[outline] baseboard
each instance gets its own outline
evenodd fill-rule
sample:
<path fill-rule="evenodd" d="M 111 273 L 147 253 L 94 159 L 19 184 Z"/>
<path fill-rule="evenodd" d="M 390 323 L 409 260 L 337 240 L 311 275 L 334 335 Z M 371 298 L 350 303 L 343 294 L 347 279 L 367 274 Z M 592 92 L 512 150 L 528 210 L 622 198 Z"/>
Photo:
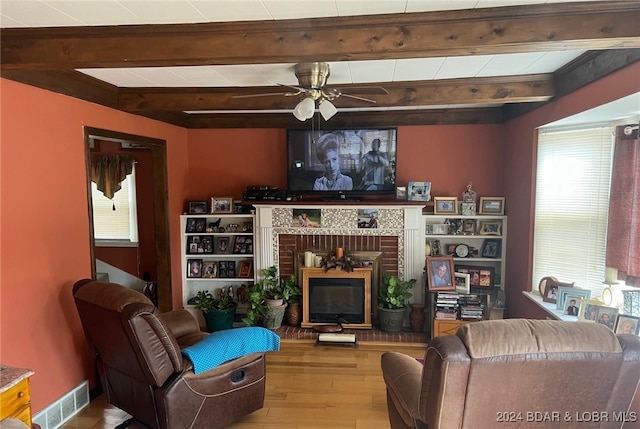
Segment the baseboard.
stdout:
<path fill-rule="evenodd" d="M 84 382 L 43 410 L 35 414 L 32 419 L 34 423 L 40 425 L 41 429 L 57 429 L 69 420 L 82 409 L 88 405 L 90 401 L 88 385 L 88 380 Z"/>

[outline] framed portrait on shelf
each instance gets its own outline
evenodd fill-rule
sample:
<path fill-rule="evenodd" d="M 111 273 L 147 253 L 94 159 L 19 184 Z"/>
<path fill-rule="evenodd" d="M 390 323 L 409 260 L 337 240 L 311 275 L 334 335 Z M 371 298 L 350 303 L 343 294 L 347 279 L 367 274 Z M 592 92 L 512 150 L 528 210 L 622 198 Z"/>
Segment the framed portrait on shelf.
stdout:
<path fill-rule="evenodd" d="M 455 270 L 456 272 L 470 275 L 470 286 L 476 288 L 492 288 L 496 281 L 495 269 L 493 267 L 475 266 L 466 266 L 456 265 Z"/>
<path fill-rule="evenodd" d="M 426 258 L 428 290 L 433 291 L 451 291 L 456 290 L 456 286 L 454 274 L 453 256 L 430 256 Z"/>
<path fill-rule="evenodd" d="M 485 239 L 482 248 L 481 257 L 486 258 L 499 258 L 501 254 L 501 247 L 502 241 L 499 239 Z"/>
<path fill-rule="evenodd" d="M 230 237 L 215 237 L 214 244 L 214 253 L 217 254 L 226 254 L 230 253 L 231 248 Z"/>
<path fill-rule="evenodd" d="M 474 219 L 465 219 L 463 223 L 463 231 L 462 231 L 464 235 L 475 235 L 476 233 L 476 220 Z"/>
<path fill-rule="evenodd" d="M 199 219 L 195 218 L 187 218 L 185 230 L 186 233 L 195 233 L 196 231 L 196 221 Z"/>
<path fill-rule="evenodd" d="M 405 186 L 397 186 L 396 189 L 396 199 L 399 200 L 406 200 L 407 198 L 407 187 Z"/>
<path fill-rule="evenodd" d="M 218 271 L 217 262 L 213 261 L 205 261 L 204 260 L 202 269 L 203 273 L 203 278 L 216 278 L 218 274 Z"/>
<path fill-rule="evenodd" d="M 216 214 L 233 213 L 233 197 L 211 197 L 211 213 Z"/>
<path fill-rule="evenodd" d="M 456 197 L 434 197 L 434 214 L 458 214 L 458 201 Z"/>
<path fill-rule="evenodd" d="M 553 304 L 557 303 L 558 295 L 558 290 L 559 286 L 556 284 L 551 283 L 546 286 L 545 293 L 542 297 L 544 302 L 555 303 Z"/>
<path fill-rule="evenodd" d="M 590 299 L 591 295 L 591 291 L 589 290 L 577 288 L 572 288 L 565 293 L 563 291 L 564 287 L 559 287 L 559 303 L 562 299 L 562 303 L 560 309 L 565 315 L 574 316 L 579 316 L 581 306 L 582 302 Z"/>
<path fill-rule="evenodd" d="M 470 274 L 464 273 L 454 272 L 456 287 L 456 292 L 461 293 L 470 293 Z"/>
<path fill-rule="evenodd" d="M 502 221 L 479 221 L 479 231 L 480 235 L 502 235 Z"/>
<path fill-rule="evenodd" d="M 623 334 L 640 335 L 640 317 L 623 314 L 619 314 L 616 321 L 614 332 L 617 334 Z"/>
<path fill-rule="evenodd" d="M 480 207 L 479 214 L 484 215 L 504 215 L 505 210 L 504 209 L 505 201 L 505 197 L 480 197 Z"/>
<path fill-rule="evenodd" d="M 201 259 L 188 259 L 187 262 L 187 277 L 190 278 L 201 278 L 202 276 L 202 268 L 203 260 Z"/>
<path fill-rule="evenodd" d="M 244 260 L 240 262 L 240 265 L 238 277 L 241 278 L 252 278 L 253 276 L 253 261 L 251 260 Z"/>
<path fill-rule="evenodd" d="M 234 242 L 232 254 L 248 254 L 253 253 L 253 236 L 236 236 Z"/>
<path fill-rule="evenodd" d="M 195 220 L 195 232 L 200 233 L 202 233 L 206 232 L 206 219 L 204 218 L 199 218 Z"/>
<path fill-rule="evenodd" d="M 613 330 L 615 326 L 616 319 L 618 314 L 618 308 L 605 306 L 600 300 L 583 300 L 581 303 L 578 320 L 582 321 L 599 323 L 604 325 Z"/>
<path fill-rule="evenodd" d="M 407 189 L 407 199 L 410 201 L 430 201 L 431 182 L 409 182 Z"/>
<path fill-rule="evenodd" d="M 188 214 L 207 214 L 207 208 L 208 210 L 207 202 L 205 201 L 189 201 L 188 204 Z"/>

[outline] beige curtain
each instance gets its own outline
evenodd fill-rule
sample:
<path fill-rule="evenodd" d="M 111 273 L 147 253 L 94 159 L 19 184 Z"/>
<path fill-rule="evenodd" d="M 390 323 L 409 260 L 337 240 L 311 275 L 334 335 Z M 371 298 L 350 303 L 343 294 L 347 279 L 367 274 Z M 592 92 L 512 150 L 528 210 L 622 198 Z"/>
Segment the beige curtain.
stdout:
<path fill-rule="evenodd" d="M 92 156 L 91 165 L 91 180 L 96 183 L 97 189 L 103 193 L 108 199 L 112 199 L 116 192 L 121 189 L 121 183 L 129 173 L 131 174 L 135 160 L 131 156 L 114 153 L 108 154 L 100 154 Z"/>
<path fill-rule="evenodd" d="M 626 280 L 627 284 L 640 287 L 640 141 L 637 128 L 629 135 L 625 135 L 623 131 L 626 126 L 619 126 L 616 130 L 616 141 L 614 153 L 610 199 L 606 265 L 618 269 L 618 279 Z"/>

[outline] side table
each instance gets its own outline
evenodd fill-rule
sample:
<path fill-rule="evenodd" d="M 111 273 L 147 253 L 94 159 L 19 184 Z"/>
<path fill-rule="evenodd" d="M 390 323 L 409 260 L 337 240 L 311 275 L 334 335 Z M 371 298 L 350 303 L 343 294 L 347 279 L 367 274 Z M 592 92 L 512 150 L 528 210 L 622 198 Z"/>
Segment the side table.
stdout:
<path fill-rule="evenodd" d="M 21 368 L 12 367 L 4 365 L 0 365 L 0 420 L 11 417 L 21 420 L 30 428 L 32 427 L 31 401 L 30 392 L 30 383 L 29 379 L 34 373 L 32 370 Z"/>

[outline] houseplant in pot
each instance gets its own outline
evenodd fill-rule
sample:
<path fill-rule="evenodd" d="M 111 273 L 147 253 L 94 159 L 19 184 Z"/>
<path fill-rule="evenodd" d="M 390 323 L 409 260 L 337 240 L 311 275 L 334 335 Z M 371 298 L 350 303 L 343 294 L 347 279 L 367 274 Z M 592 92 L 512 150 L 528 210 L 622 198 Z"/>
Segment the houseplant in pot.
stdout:
<path fill-rule="evenodd" d="M 207 291 L 198 291 L 194 299 L 195 306 L 202 311 L 208 333 L 232 328 L 237 307 L 237 303 L 232 299 L 231 294 L 223 293 L 221 297 L 217 298 Z"/>
<path fill-rule="evenodd" d="M 407 307 L 406 302 L 412 295 L 411 290 L 416 282 L 415 278 L 405 282 L 395 276 L 391 276 L 387 271 L 383 271 L 383 284 L 381 285 L 378 300 L 378 311 L 381 331 L 390 332 L 401 332 L 405 313 Z"/>
<path fill-rule="evenodd" d="M 245 326 L 258 326 L 262 324 L 268 309 L 268 307 L 265 302 L 264 289 L 262 282 L 258 282 L 245 287 L 246 297 L 246 301 L 248 305 L 246 314 L 242 321 Z"/>
<path fill-rule="evenodd" d="M 283 287 L 283 297 L 287 305 L 285 312 L 285 317 L 288 325 L 292 326 L 296 326 L 300 325 L 302 318 L 302 311 L 301 304 L 302 292 L 300 287 L 296 283 L 296 275 L 292 275 L 287 279 L 282 278 L 281 283 Z"/>
<path fill-rule="evenodd" d="M 263 279 L 261 283 L 264 291 L 264 297 L 267 308 L 263 320 L 263 326 L 269 329 L 276 329 L 281 326 L 287 304 L 284 299 L 285 293 L 285 283 L 280 280 L 277 267 L 272 266 L 262 270 Z"/>

